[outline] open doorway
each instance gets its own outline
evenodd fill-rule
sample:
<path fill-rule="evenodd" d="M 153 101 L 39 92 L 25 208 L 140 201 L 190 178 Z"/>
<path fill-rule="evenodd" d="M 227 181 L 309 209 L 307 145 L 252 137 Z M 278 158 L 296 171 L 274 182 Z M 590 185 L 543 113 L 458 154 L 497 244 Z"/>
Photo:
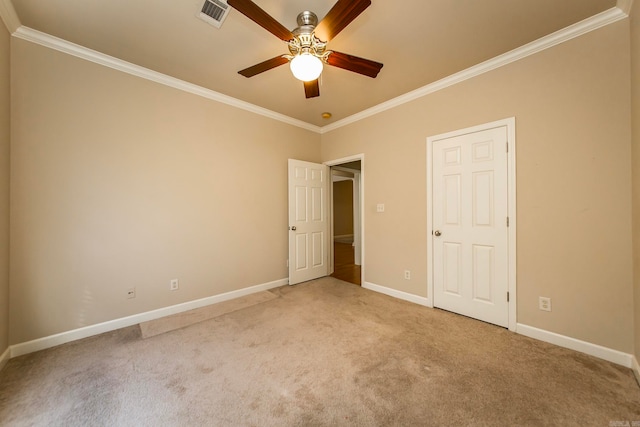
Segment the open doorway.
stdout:
<path fill-rule="evenodd" d="M 331 194 L 332 217 L 331 226 L 333 242 L 333 271 L 332 276 L 357 285 L 362 285 L 362 244 L 361 221 L 361 184 L 362 164 L 360 160 L 354 160 L 344 163 L 336 164 L 331 166 L 332 189 Z"/>

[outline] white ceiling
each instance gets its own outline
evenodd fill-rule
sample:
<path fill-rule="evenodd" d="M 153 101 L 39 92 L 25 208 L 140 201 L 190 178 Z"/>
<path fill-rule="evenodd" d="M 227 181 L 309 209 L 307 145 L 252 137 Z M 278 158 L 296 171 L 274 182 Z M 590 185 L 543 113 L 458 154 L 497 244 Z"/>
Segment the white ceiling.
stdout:
<path fill-rule="evenodd" d="M 220 30 L 196 18 L 205 0 L 11 0 L 21 24 L 28 27 L 150 69 L 318 126 L 323 126 L 384 102 L 511 50 L 616 6 L 616 0 L 407 0 L 403 1 L 373 0 L 371 6 L 328 44 L 330 49 L 381 62 L 385 64 L 376 80 L 326 65 L 320 81 L 320 98 L 305 99 L 302 83 L 296 80 L 285 65 L 248 79 L 239 75 L 237 71 L 288 51 L 286 44 L 233 9 Z M 288 28 L 295 29 L 297 13 L 310 9 L 321 19 L 337 0 L 254 0 L 255 3 Z M 320 116 L 326 110 L 334 116 L 327 121 Z"/>

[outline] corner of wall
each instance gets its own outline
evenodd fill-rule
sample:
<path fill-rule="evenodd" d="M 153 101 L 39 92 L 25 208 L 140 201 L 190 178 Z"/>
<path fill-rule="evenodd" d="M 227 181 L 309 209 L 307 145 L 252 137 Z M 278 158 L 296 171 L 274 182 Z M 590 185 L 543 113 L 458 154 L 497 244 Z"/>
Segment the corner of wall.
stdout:
<path fill-rule="evenodd" d="M 11 355 L 11 348 L 9 347 L 7 347 L 5 351 L 0 356 L 0 372 L 5 367 L 9 360 Z"/>
<path fill-rule="evenodd" d="M 634 356 L 633 359 L 632 363 L 633 363 L 632 369 L 639 386 L 640 386 L 640 364 L 639 364 L 637 356 Z"/>
<path fill-rule="evenodd" d="M 9 308 L 8 304 L 9 296 L 9 215 L 9 178 L 10 114 L 10 33 L 0 24 L 0 355 L 0 370 L 9 358 Z M 0 14 L 3 5 L 0 1 Z M 5 15 L 1 14 L 3 20 Z"/>
<path fill-rule="evenodd" d="M 635 363 L 634 372 L 640 384 L 640 369 L 637 364 L 640 359 L 640 118 L 637 118 L 640 114 L 640 56 L 639 52 L 640 48 L 640 5 L 636 4 L 632 7 L 630 3 L 629 19 L 631 43 L 630 53 L 631 57 L 631 114 L 633 179 L 633 230 L 634 290 L 634 317 Z"/>
<path fill-rule="evenodd" d="M 0 18 L 4 23 L 9 33 L 15 32 L 21 25 L 20 21 L 11 1 L 12 0 L 0 0 Z"/>

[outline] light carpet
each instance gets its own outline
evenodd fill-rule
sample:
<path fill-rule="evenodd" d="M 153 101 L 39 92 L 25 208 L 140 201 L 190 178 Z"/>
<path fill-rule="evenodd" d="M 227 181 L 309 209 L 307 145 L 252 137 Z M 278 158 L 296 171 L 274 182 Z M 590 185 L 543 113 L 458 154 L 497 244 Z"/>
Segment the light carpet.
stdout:
<path fill-rule="evenodd" d="M 277 297 L 273 292 L 263 291 L 211 305 L 168 316 L 145 322 L 139 324 L 142 338 L 147 338 L 191 325 L 242 309 L 258 304 L 263 303 Z"/>
<path fill-rule="evenodd" d="M 0 374 L 0 424 L 8 426 L 378 426 L 404 426 L 537 426 L 552 425 L 609 426 L 611 422 L 640 422 L 640 390 L 630 369 L 522 336 L 491 325 L 439 310 L 426 308 L 380 294 L 329 277 L 271 291 L 275 298 L 143 340 L 138 325 L 12 359 Z"/>

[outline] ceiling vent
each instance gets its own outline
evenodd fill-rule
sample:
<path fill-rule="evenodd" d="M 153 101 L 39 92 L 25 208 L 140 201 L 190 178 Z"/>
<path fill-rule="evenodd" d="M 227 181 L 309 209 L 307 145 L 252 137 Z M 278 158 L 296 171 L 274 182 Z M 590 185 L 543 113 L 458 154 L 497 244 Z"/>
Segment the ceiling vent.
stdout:
<path fill-rule="evenodd" d="M 222 24 L 226 18 L 230 10 L 230 6 L 226 2 L 225 0 L 205 0 L 205 2 L 200 13 L 197 16 L 204 21 L 216 27 L 216 28 L 220 28 Z"/>

